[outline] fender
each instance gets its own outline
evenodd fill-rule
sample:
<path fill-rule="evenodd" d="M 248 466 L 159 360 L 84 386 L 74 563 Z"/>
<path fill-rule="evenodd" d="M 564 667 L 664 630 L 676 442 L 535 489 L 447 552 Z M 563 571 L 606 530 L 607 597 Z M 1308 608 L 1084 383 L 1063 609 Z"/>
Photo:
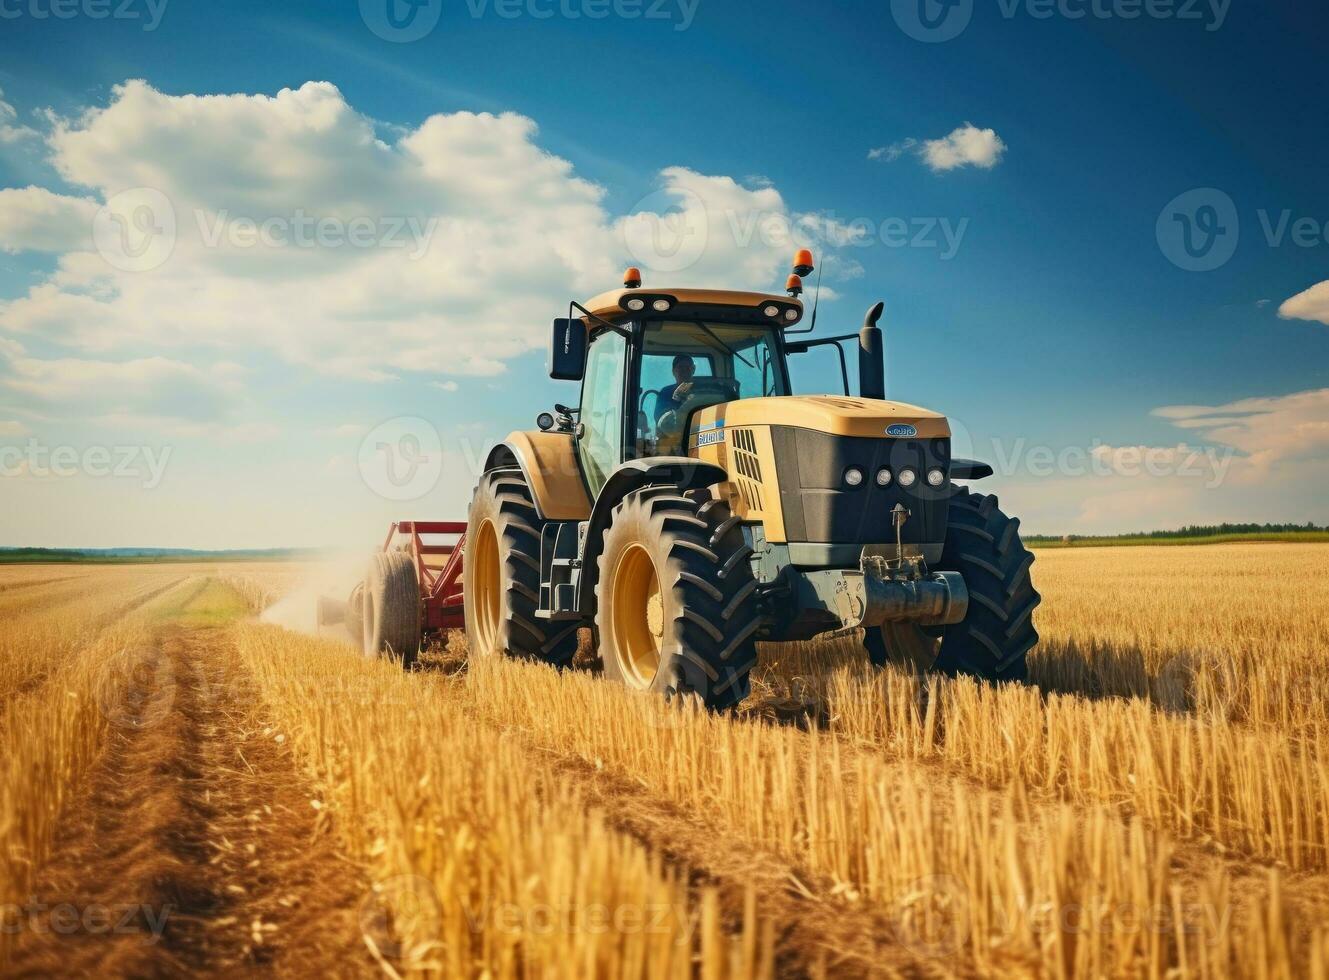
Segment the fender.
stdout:
<path fill-rule="evenodd" d="M 952 479 L 963 480 L 975 480 L 987 478 L 995 474 L 992 465 L 968 459 L 956 458 L 951 460 L 950 469 L 950 475 Z"/>
<path fill-rule="evenodd" d="M 574 441 L 570 432 L 512 432 L 504 442 L 491 450 L 485 462 L 484 471 L 516 467 L 520 469 L 531 492 L 537 514 L 543 521 L 583 521 L 591 517 L 592 508 L 577 459 Z"/>
<path fill-rule="evenodd" d="M 609 525 L 614 508 L 629 494 L 648 485 L 670 484 L 677 487 L 680 493 L 712 486 L 727 479 L 727 473 L 722 467 L 690 457 L 666 456 L 631 460 L 619 465 L 610 475 L 594 504 L 584 538 L 585 548 L 581 556 L 581 573 L 578 579 L 577 608 L 586 617 L 593 615 L 599 570 L 598 563 L 605 533 Z"/>

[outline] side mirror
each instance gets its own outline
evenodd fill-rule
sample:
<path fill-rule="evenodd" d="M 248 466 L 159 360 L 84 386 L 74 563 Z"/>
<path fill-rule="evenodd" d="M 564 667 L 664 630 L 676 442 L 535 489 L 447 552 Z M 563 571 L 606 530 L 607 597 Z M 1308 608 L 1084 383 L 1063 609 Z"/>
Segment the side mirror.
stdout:
<path fill-rule="evenodd" d="M 581 320 L 567 319 L 554 319 L 553 325 L 548 365 L 548 372 L 551 378 L 557 380 L 578 381 L 583 380 L 587 350 L 587 331 Z"/>

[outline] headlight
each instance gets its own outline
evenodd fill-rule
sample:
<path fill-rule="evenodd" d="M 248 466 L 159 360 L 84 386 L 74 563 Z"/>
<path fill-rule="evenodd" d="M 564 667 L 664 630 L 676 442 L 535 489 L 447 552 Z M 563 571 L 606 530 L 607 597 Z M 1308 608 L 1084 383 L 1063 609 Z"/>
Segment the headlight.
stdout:
<path fill-rule="evenodd" d="M 780 313 L 779 307 L 773 306 L 767 306 L 763 311 L 765 316 L 772 319 L 778 317 Z"/>
<path fill-rule="evenodd" d="M 892 483 L 893 475 L 890 469 L 884 467 L 876 473 L 876 481 L 877 485 L 884 487 L 888 486 Z"/>
<path fill-rule="evenodd" d="M 799 311 L 795 309 L 790 309 L 786 311 L 785 316 L 786 320 L 792 322 L 799 319 Z"/>
<path fill-rule="evenodd" d="M 671 306 L 670 300 L 658 299 L 653 302 L 653 309 L 658 312 L 665 312 L 669 310 Z"/>
<path fill-rule="evenodd" d="M 898 477 L 899 483 L 902 487 L 910 487 L 914 485 L 917 479 L 917 474 L 911 469 L 906 468 L 901 471 Z"/>
<path fill-rule="evenodd" d="M 941 487 L 944 483 L 946 478 L 944 471 L 938 468 L 934 468 L 928 472 L 927 479 L 928 483 L 934 488 Z"/>
<path fill-rule="evenodd" d="M 633 298 L 628 300 L 626 305 L 629 310 L 636 311 L 644 310 L 645 306 L 645 301 L 638 298 Z"/>
<path fill-rule="evenodd" d="M 845 471 L 844 478 L 845 483 L 851 487 L 858 487 L 863 483 L 864 477 L 863 471 L 856 467 L 851 467 Z"/>

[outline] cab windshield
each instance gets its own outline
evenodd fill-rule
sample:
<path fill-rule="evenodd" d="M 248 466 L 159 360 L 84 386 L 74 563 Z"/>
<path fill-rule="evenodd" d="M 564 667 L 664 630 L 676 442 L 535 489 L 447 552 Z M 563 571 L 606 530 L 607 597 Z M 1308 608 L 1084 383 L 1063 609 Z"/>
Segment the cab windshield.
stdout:
<path fill-rule="evenodd" d="M 635 441 L 638 456 L 684 453 L 683 441 L 691 414 L 701 408 L 743 398 L 786 395 L 790 393 L 773 328 L 760 325 L 668 320 L 646 323 L 640 367 Z"/>

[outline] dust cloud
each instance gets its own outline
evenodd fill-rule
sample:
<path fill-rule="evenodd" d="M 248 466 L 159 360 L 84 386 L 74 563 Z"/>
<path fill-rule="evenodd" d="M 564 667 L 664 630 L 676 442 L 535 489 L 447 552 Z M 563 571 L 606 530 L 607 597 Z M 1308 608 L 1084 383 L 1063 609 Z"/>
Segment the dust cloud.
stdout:
<path fill-rule="evenodd" d="M 304 570 L 289 590 L 261 614 L 260 620 L 292 631 L 329 639 L 341 640 L 350 645 L 359 643 L 359 637 L 353 638 L 343 624 L 318 626 L 318 613 L 320 600 L 330 600 L 335 603 L 345 603 L 355 586 L 364 576 L 368 555 L 364 551 L 336 556 Z"/>

